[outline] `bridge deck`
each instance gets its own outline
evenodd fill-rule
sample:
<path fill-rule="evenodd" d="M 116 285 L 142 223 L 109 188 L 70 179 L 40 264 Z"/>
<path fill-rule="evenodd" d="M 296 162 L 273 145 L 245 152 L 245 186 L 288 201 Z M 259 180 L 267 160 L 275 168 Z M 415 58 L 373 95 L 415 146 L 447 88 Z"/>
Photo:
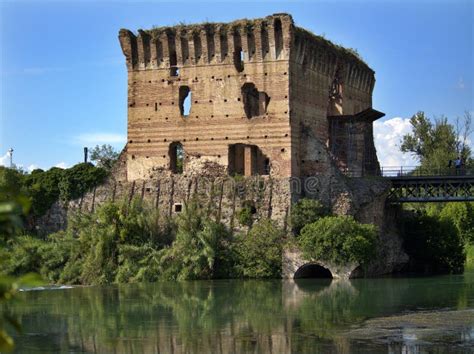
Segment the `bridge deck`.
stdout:
<path fill-rule="evenodd" d="M 390 180 L 392 185 L 388 200 L 393 203 L 416 202 L 457 202 L 474 201 L 474 171 L 465 169 L 446 169 L 435 171 L 425 171 L 405 167 L 397 169 L 387 168 L 381 170 L 383 177 Z"/>

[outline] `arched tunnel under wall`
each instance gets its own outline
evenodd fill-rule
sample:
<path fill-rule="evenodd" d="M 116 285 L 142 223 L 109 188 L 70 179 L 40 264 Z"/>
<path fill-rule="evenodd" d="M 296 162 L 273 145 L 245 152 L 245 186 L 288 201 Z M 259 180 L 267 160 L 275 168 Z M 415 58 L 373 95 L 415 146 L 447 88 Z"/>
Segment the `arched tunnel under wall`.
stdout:
<path fill-rule="evenodd" d="M 320 265 L 311 263 L 312 264 L 306 264 L 297 269 L 297 270 L 294 275 L 293 279 L 312 278 L 328 278 L 332 280 L 333 276 L 330 270 Z"/>

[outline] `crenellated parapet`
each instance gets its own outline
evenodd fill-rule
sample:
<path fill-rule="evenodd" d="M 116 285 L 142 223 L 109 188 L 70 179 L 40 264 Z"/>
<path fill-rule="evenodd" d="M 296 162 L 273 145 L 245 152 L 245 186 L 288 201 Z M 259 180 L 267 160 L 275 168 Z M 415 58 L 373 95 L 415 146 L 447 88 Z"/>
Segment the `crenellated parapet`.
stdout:
<path fill-rule="evenodd" d="M 375 84 L 375 78 L 374 71 L 363 61 L 355 50 L 342 47 L 333 43 L 302 28 L 295 27 L 294 36 L 294 44 L 291 55 L 291 59 L 305 68 L 316 72 L 322 75 L 332 78 L 338 77 L 344 85 L 353 87 L 364 92 L 371 93 Z"/>
<path fill-rule="evenodd" d="M 181 67 L 212 64 L 234 64 L 237 68 L 241 63 L 282 60 L 288 60 L 290 49 L 292 33 L 294 27 L 292 17 L 286 14 L 276 14 L 261 19 L 253 20 L 239 20 L 228 23 L 207 23 L 195 25 L 181 25 L 170 27 L 161 27 L 148 30 L 139 30 L 137 35 L 126 29 L 120 29 L 119 38 L 129 71 Z"/>

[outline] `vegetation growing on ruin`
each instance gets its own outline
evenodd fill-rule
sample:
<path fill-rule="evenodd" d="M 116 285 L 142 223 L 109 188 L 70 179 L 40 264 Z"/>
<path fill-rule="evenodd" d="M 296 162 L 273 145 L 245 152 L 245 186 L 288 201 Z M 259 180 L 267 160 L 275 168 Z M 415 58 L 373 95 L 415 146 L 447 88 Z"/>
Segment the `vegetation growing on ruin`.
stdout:
<path fill-rule="evenodd" d="M 99 184 L 103 182 L 108 174 L 105 168 L 95 166 L 89 163 L 81 163 L 67 169 L 63 169 L 54 167 L 46 171 L 37 169 L 28 174 L 20 170 L 12 169 L 0 166 L 0 188 L 9 191 L 3 194 L 3 198 L 10 196 L 21 195 L 29 200 L 31 208 L 30 213 L 30 217 L 35 218 L 44 215 L 50 208 L 55 201 L 60 200 L 64 202 L 77 198 Z"/>
<path fill-rule="evenodd" d="M 303 28 L 296 27 L 295 32 L 297 36 L 301 36 L 303 41 L 307 40 L 316 42 L 326 51 L 333 54 L 334 56 L 339 58 L 342 57 L 347 60 L 347 59 L 351 58 L 354 62 L 359 64 L 365 68 L 371 70 L 370 68 L 360 55 L 356 49 L 352 48 L 347 48 L 332 42 L 322 36 L 317 35 Z"/>
<path fill-rule="evenodd" d="M 359 223 L 349 216 L 327 216 L 303 227 L 298 239 L 298 243 L 306 259 L 311 260 L 317 259 L 339 265 L 343 265 L 349 262 L 365 264 L 375 256 L 377 237 L 377 228 L 373 225 Z"/>
<path fill-rule="evenodd" d="M 260 278 L 279 277 L 281 273 L 281 260 L 283 231 L 270 221 L 262 220 L 256 224 L 245 234 L 232 235 L 226 226 L 211 219 L 210 214 L 193 200 L 186 204 L 183 212 L 173 219 L 160 216 L 158 211 L 137 198 L 130 203 L 126 200 L 120 202 L 103 204 L 92 213 L 82 213 L 70 214 L 67 230 L 48 235 L 44 240 L 35 236 L 18 234 L 1 248 L 0 255 L 4 262 L 0 266 L 0 272 L 4 274 L 21 275 L 30 272 L 39 273 L 49 283 L 74 284 L 98 284 L 155 281 L 159 279 L 171 279 L 175 280 L 225 278 L 237 277 L 250 278 Z"/>
<path fill-rule="evenodd" d="M 236 270 L 236 275 L 245 278 L 277 278 L 281 277 L 282 254 L 282 244 L 284 235 L 282 230 L 274 224 L 271 220 L 263 219 L 253 226 L 250 230 L 247 235 L 238 235 L 235 249 L 237 262 L 235 266 Z"/>
<path fill-rule="evenodd" d="M 295 234 L 299 234 L 301 230 L 305 225 L 310 224 L 317 221 L 322 217 L 329 215 L 329 211 L 320 201 L 313 199 L 303 198 L 293 205 L 291 210 L 290 221 L 292 227 Z"/>
<path fill-rule="evenodd" d="M 258 20 L 247 19 L 245 18 L 228 23 L 216 22 L 209 22 L 207 21 L 199 23 L 192 24 L 188 24 L 185 22 L 180 22 L 172 26 L 153 26 L 151 29 L 143 31 L 148 34 L 153 38 L 158 38 L 163 33 L 170 33 L 174 34 L 179 33 L 183 31 L 194 34 L 199 34 L 202 29 L 212 34 L 215 28 L 219 28 L 222 33 L 224 33 L 230 30 L 235 32 L 238 28 L 242 28 L 247 31 L 251 31 L 255 24 Z"/>

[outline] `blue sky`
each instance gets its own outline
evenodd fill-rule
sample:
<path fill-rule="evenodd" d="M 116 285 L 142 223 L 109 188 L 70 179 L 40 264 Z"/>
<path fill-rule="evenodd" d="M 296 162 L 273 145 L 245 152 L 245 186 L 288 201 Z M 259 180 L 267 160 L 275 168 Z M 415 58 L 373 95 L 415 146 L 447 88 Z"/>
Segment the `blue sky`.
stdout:
<path fill-rule="evenodd" d="M 388 114 L 376 127 L 379 155 L 383 162 L 409 164 L 414 162 L 395 151 L 399 136 L 410 129 L 406 119 L 421 109 L 431 116 L 445 115 L 453 119 L 467 111 L 473 111 L 474 47 L 474 1 L 290 1 L 249 1 L 179 2 L 76 1 L 0 1 L 1 58 L 0 65 L 0 158 L 5 162 L 6 149 L 14 147 L 14 161 L 26 168 L 33 166 L 48 168 L 55 165 L 70 166 L 82 160 L 83 146 L 93 146 L 100 143 L 110 143 L 118 149 L 122 148 L 126 134 L 126 110 L 127 78 L 124 60 L 117 37 L 120 28 L 136 29 L 162 25 L 172 25 L 180 22 L 227 21 L 239 18 L 260 17 L 279 12 L 291 12 L 296 23 L 336 43 L 355 48 L 375 71 L 377 80 L 374 94 L 373 107 Z"/>

